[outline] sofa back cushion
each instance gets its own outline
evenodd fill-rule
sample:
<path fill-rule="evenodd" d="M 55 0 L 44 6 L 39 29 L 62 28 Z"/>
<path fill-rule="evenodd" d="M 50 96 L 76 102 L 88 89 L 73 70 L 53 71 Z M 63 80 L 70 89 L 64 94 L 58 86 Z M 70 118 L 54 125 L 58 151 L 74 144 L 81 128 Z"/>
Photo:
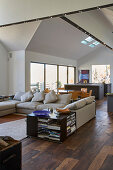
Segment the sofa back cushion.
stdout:
<path fill-rule="evenodd" d="M 71 92 L 70 94 L 60 94 L 56 96 L 58 96 L 58 100 L 57 103 L 65 104 L 69 104 L 72 96 Z"/>
<path fill-rule="evenodd" d="M 76 110 L 81 108 L 85 106 L 86 104 L 86 100 L 84 99 L 82 99 L 80 100 L 67 105 L 67 106 L 63 108 L 65 109 Z"/>
<path fill-rule="evenodd" d="M 40 102 L 44 100 L 45 98 L 45 96 L 44 91 L 40 91 L 42 92 L 37 92 L 35 93 L 33 99 L 32 97 L 32 102 Z"/>
<path fill-rule="evenodd" d="M 83 99 L 87 100 L 86 101 L 86 104 L 90 104 L 95 100 L 95 96 L 91 96 Z"/>
<path fill-rule="evenodd" d="M 26 92 L 23 96 L 22 94 L 21 99 L 22 102 L 26 102 L 30 101 L 33 97 L 33 95 L 31 91 Z"/>
<path fill-rule="evenodd" d="M 16 100 L 21 101 L 21 96 L 25 94 L 25 92 L 16 92 L 16 93 L 13 99 Z"/>
<path fill-rule="evenodd" d="M 58 98 L 55 92 L 54 91 L 53 89 L 52 91 L 51 91 L 45 95 L 45 97 L 44 104 L 56 102 Z"/>

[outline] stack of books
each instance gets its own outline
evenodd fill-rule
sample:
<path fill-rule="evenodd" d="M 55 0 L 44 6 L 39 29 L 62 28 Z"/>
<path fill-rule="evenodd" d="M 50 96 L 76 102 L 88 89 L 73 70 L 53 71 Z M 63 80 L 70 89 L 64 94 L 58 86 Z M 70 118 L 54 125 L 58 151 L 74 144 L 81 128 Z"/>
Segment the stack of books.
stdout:
<path fill-rule="evenodd" d="M 67 117 L 67 136 L 71 135 L 76 129 L 75 121 L 76 123 L 75 118 L 75 113 L 72 114 Z"/>
<path fill-rule="evenodd" d="M 38 137 L 43 138 L 45 138 L 53 140 L 60 141 L 60 126 L 59 125 L 55 123 L 55 120 L 49 119 L 43 119 L 39 118 L 38 121 Z"/>

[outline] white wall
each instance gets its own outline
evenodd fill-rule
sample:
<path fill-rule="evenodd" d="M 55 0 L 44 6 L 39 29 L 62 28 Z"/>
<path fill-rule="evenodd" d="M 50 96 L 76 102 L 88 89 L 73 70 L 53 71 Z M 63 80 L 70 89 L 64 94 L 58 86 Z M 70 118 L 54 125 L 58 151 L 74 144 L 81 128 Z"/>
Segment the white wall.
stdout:
<path fill-rule="evenodd" d="M 77 64 L 76 60 L 65 59 L 63 58 L 52 56 L 47 55 L 39 53 L 28 51 L 26 51 L 25 66 L 25 81 L 26 83 L 25 87 L 26 91 L 30 89 L 30 62 L 38 62 L 42 63 L 55 64 L 66 65 L 73 66 L 77 66 Z"/>
<path fill-rule="evenodd" d="M 68 12 L 75 11 L 79 10 L 93 7 L 97 6 L 102 5 L 113 3 L 113 0 L 78 0 L 80 1 L 76 0 L 9 0 L 0 0 L 0 25 L 16 22 L 33 19 L 36 18 L 44 17 L 53 15 Z M 8 4 L 10 3 L 10 5 Z"/>
<path fill-rule="evenodd" d="M 110 49 L 103 47 L 101 47 L 99 48 L 86 56 L 85 56 L 82 58 L 78 60 L 78 70 L 82 70 L 87 69 L 85 70 L 90 70 L 90 82 L 91 82 L 92 66 L 93 65 L 110 65 L 110 78 L 112 85 L 112 93 L 113 91 L 113 51 L 109 50 Z"/>
<path fill-rule="evenodd" d="M 1 43 L 0 44 L 0 95 L 8 95 L 8 52 L 7 51 Z"/>
<path fill-rule="evenodd" d="M 11 57 L 9 57 L 9 94 L 15 94 L 15 92 L 20 91 L 25 91 L 25 51 L 15 51 L 11 52 Z"/>

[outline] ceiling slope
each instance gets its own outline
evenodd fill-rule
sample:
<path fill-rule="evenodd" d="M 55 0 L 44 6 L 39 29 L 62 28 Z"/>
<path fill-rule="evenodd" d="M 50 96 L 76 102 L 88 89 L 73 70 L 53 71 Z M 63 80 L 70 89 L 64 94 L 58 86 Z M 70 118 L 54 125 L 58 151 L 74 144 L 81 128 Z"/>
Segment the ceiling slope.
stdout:
<path fill-rule="evenodd" d="M 84 9 L 91 8 L 95 7 L 109 4 L 113 3 L 113 0 L 74 0 L 9 0 L 0 0 L 0 25 L 3 25 L 18 22 L 29 20 L 37 18 L 40 18 L 54 15 L 61 14 Z M 10 7 L 9 4 L 9 2 L 10 3 Z"/>
<path fill-rule="evenodd" d="M 69 16 L 65 16 L 73 22 L 75 23 L 84 29 L 88 32 L 91 33 L 91 34 L 99 39 L 109 46 L 113 48 L 113 33 L 112 35 L 113 28 L 112 24 L 109 22 L 103 14 L 101 10 L 96 10 L 92 11 L 83 13 L 80 13 L 75 15 L 75 14 Z"/>
<path fill-rule="evenodd" d="M 107 8 L 101 9 L 104 15 L 109 21 L 113 26 L 113 7 L 109 8 Z"/>
<path fill-rule="evenodd" d="M 27 23 L 16 25 L 11 26 L 7 27 L 1 27 L 0 30 L 0 39 L 1 43 L 5 46 L 8 51 L 12 51 L 25 50 L 34 34 L 40 24 L 40 21 L 37 22 Z"/>
<path fill-rule="evenodd" d="M 54 56 L 71 59 L 77 59 L 82 57 L 93 51 L 102 46 L 102 45 L 92 48 L 87 45 L 81 44 L 81 41 L 88 37 L 87 35 L 74 27 L 60 18 L 54 18 L 56 19 L 51 19 L 43 21 L 41 23 L 34 35 L 27 48 L 27 50 L 45 54 L 49 55 Z"/>

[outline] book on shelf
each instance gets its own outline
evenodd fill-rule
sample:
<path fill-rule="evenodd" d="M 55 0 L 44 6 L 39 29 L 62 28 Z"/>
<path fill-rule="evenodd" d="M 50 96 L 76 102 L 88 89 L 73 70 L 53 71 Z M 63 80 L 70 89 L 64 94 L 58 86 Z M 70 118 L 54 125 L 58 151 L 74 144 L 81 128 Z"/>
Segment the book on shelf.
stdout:
<path fill-rule="evenodd" d="M 50 124 L 52 125 L 41 123 L 39 123 L 38 126 L 40 128 L 48 128 L 49 129 L 60 130 L 60 126 L 56 124 Z"/>
<path fill-rule="evenodd" d="M 54 125 L 48 125 L 48 129 L 59 130 L 60 130 L 60 126 L 56 125 L 52 124 Z"/>
<path fill-rule="evenodd" d="M 51 137 L 49 135 L 48 139 L 59 141 L 60 141 L 60 138 L 57 138 Z"/>

